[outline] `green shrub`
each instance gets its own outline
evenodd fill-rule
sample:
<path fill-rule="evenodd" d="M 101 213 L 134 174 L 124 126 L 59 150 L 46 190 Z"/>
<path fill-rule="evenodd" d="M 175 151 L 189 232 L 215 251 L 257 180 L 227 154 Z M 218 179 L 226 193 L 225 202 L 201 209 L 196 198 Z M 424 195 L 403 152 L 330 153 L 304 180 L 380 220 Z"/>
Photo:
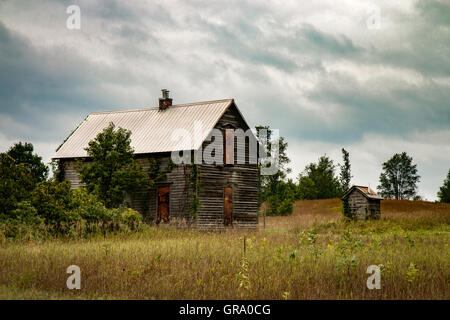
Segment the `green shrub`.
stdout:
<path fill-rule="evenodd" d="M 141 225 L 142 221 L 142 217 L 140 213 L 130 208 L 127 208 L 122 211 L 120 215 L 121 221 L 123 223 L 129 227 L 133 230 L 138 228 Z"/>
<path fill-rule="evenodd" d="M 61 225 L 65 223 L 72 223 L 81 220 L 81 217 L 77 211 L 73 210 L 77 204 L 73 200 L 73 192 L 70 187 L 70 181 L 58 182 L 44 181 L 37 184 L 36 188 L 31 192 L 31 203 L 33 207 L 35 207 L 39 215 L 44 219 L 47 224 Z"/>
<path fill-rule="evenodd" d="M 4 236 L 10 238 L 19 238 L 27 240 L 38 238 L 42 234 L 45 227 L 44 220 L 37 214 L 37 210 L 33 207 L 29 201 L 22 201 L 17 204 L 16 208 L 8 215 L 0 215 L 0 233 Z"/>
<path fill-rule="evenodd" d="M 74 207 L 73 211 L 77 217 L 78 215 L 88 223 L 109 222 L 112 220 L 112 214 L 95 195 L 88 193 L 86 189 L 82 187 L 72 191 L 72 199 Z"/>
<path fill-rule="evenodd" d="M 288 199 L 284 199 L 281 203 L 278 209 L 278 214 L 282 216 L 290 215 L 293 211 L 293 199 L 289 198 Z"/>
<path fill-rule="evenodd" d="M 17 204 L 17 208 L 11 212 L 11 219 L 17 220 L 18 222 L 31 225 L 38 225 L 43 223 L 44 222 L 43 218 L 39 216 L 37 211 L 35 207 L 31 205 L 30 201 L 22 201 Z"/>
<path fill-rule="evenodd" d="M 118 231 L 131 231 L 140 229 L 143 217 L 136 211 L 130 208 L 121 208 L 109 209 L 94 195 L 89 193 L 85 188 L 71 189 L 70 182 L 43 181 L 37 184 L 36 188 L 32 191 L 30 199 L 16 203 L 15 208 L 7 214 L 0 213 L 0 234 L 8 238 L 25 239 L 53 236 L 84 237 L 90 234 Z"/>

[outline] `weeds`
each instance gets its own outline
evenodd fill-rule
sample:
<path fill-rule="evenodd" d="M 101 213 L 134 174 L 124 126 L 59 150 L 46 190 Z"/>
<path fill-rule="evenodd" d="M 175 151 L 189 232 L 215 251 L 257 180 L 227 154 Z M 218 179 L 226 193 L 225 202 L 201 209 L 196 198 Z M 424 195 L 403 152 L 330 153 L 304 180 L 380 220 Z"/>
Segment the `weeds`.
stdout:
<path fill-rule="evenodd" d="M 411 283 L 415 282 L 415 281 L 419 275 L 419 270 L 415 264 L 411 262 L 409 265 L 406 273 L 407 279 L 408 282 Z"/>
<path fill-rule="evenodd" d="M 141 229 L 91 234 L 86 237 L 45 235 L 45 231 L 35 233 L 31 230 L 20 230 L 22 236 L 13 239 L 5 236 L 0 229 L 0 298 L 38 299 L 42 298 L 125 299 L 375 299 L 449 299 L 450 264 L 449 260 L 450 206 L 430 210 L 427 214 L 412 210 L 409 215 L 399 210 L 381 211 L 386 216 L 378 221 L 341 222 L 334 216 L 340 214 L 334 201 L 325 200 L 322 205 L 306 213 L 306 204 L 300 203 L 303 211 L 287 217 L 288 226 L 281 227 L 282 223 L 277 219 L 268 219 L 266 231 L 251 233 L 247 231 L 231 230 L 219 233 L 208 233 L 193 229 L 182 229 L 170 226 L 145 226 Z M 73 263 L 81 268 L 81 290 L 68 290 L 65 284 L 68 276 L 64 270 Z M 366 268 L 371 265 L 379 265 L 381 272 L 381 290 L 368 290 Z M 312 221 L 302 219 L 299 215 L 316 216 Z M 243 237 L 247 239 L 245 256 L 243 252 Z"/>
<path fill-rule="evenodd" d="M 248 297 L 251 290 L 251 285 L 249 271 L 249 263 L 247 258 L 244 254 L 241 261 L 240 269 L 239 273 L 237 275 L 239 286 L 238 285 L 240 296 L 241 298 L 245 298 Z"/>

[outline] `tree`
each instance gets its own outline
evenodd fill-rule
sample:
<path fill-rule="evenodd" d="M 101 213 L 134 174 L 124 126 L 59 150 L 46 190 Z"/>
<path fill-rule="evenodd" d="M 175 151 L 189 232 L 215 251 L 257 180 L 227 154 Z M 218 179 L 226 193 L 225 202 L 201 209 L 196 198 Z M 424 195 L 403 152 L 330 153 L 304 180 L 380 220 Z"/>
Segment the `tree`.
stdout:
<path fill-rule="evenodd" d="M 75 211 L 76 206 L 73 200 L 73 192 L 71 188 L 71 183 L 68 181 L 59 182 L 53 181 L 43 181 L 38 183 L 31 194 L 31 204 L 37 211 L 38 215 L 44 219 L 47 224 L 52 224 L 56 226 L 59 226 L 64 223 L 72 223 L 81 220 L 81 218 Z"/>
<path fill-rule="evenodd" d="M 420 180 L 420 177 L 417 173 L 417 165 L 412 163 L 413 159 L 404 152 L 400 154 L 394 154 L 388 161 L 384 162 L 382 166 L 383 172 L 381 173 L 379 178 L 380 184 L 377 188 L 382 196 L 386 198 L 405 199 L 413 198 L 416 194 L 417 184 Z"/>
<path fill-rule="evenodd" d="M 261 168 L 270 166 L 270 163 L 259 163 L 259 203 L 266 202 L 268 215 L 286 215 L 292 213 L 295 195 L 290 183 L 286 181 L 287 174 L 292 170 L 286 166 L 291 161 L 287 155 L 287 149 L 288 143 L 286 142 L 284 137 L 279 137 L 277 141 L 273 141 L 273 131 L 267 126 L 257 126 L 256 128 L 258 137 L 261 143 L 267 145 L 266 156 L 267 158 L 272 157 L 272 142 L 278 143 L 278 156 L 273 155 L 277 168 L 276 172 L 271 175 L 261 175 Z M 266 130 L 266 138 L 262 142 L 262 130 Z"/>
<path fill-rule="evenodd" d="M 28 198 L 34 185 L 34 179 L 29 167 L 22 163 L 16 164 L 14 159 L 6 153 L 0 153 L 0 215 L 3 214 L 9 216 L 12 210 L 16 209 L 17 205 L 19 202 Z"/>
<path fill-rule="evenodd" d="M 40 182 L 46 180 L 49 171 L 47 166 L 43 163 L 42 159 L 43 158 L 36 154 L 33 154 L 34 148 L 32 144 L 27 142 L 24 143 L 20 142 L 15 144 L 8 150 L 7 154 L 13 158 L 16 165 L 23 164 L 29 168 L 31 172 L 34 177 L 36 182 Z"/>
<path fill-rule="evenodd" d="M 300 175 L 298 179 L 298 188 L 297 186 L 298 192 L 298 199 L 305 200 L 310 200 L 317 199 L 318 197 L 318 191 L 313 180 L 307 176 Z"/>
<path fill-rule="evenodd" d="M 443 185 L 441 186 L 439 191 L 438 194 L 437 193 L 440 202 L 450 203 L 450 168 L 449 170 L 446 178 L 444 181 Z"/>
<path fill-rule="evenodd" d="M 338 179 L 335 175 L 335 166 L 332 160 L 325 155 L 320 157 L 318 163 L 311 163 L 305 167 L 305 170 L 298 176 L 299 186 L 299 192 L 306 197 L 302 199 L 325 199 L 339 197 L 341 194 L 340 189 L 340 184 Z"/>
<path fill-rule="evenodd" d="M 98 134 L 94 140 L 90 141 L 86 150 L 90 160 L 84 163 L 82 167 L 79 169 L 80 179 L 85 185 L 89 192 L 94 192 L 107 208 L 113 208 L 122 205 L 127 192 L 144 187 L 152 187 L 155 183 L 135 160 L 130 138 L 131 132 L 122 128 L 115 129 L 115 125 L 111 122 L 108 127 Z"/>
<path fill-rule="evenodd" d="M 342 194 L 346 192 L 350 187 L 351 177 L 352 179 L 351 171 L 351 167 L 349 159 L 349 152 L 347 152 L 343 147 L 342 149 L 343 161 L 343 165 L 340 165 L 340 180 L 341 190 Z"/>

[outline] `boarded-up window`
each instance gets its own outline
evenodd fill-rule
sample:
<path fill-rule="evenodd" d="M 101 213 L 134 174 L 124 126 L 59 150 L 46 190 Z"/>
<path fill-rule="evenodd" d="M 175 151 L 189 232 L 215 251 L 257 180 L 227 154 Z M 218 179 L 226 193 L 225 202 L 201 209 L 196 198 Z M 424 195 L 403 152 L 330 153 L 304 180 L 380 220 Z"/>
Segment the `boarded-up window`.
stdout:
<path fill-rule="evenodd" d="M 224 224 L 227 225 L 231 225 L 232 223 L 232 207 L 233 209 L 232 200 L 232 188 L 230 187 L 225 187 L 224 190 Z"/>
<path fill-rule="evenodd" d="M 165 186 L 161 187 L 158 187 L 158 191 L 157 195 L 158 199 L 157 216 L 157 223 L 164 222 L 168 222 L 169 220 L 169 193 L 169 186 Z"/>
<path fill-rule="evenodd" d="M 231 129 L 227 129 L 225 130 L 224 131 L 224 151 L 223 156 L 224 154 L 224 164 L 232 164 L 234 163 L 233 158 L 234 152 L 233 147 L 234 149 L 233 138 L 233 130 Z"/>

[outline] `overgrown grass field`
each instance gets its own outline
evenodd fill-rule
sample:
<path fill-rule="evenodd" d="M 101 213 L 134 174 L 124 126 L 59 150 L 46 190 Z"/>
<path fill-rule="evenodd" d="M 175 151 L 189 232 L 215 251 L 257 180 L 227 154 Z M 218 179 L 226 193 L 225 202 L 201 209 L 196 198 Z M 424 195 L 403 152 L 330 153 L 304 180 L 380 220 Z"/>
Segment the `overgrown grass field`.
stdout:
<path fill-rule="evenodd" d="M 7 299 L 194 299 L 449 299 L 450 261 L 449 250 L 450 204 L 388 200 L 382 201 L 382 219 L 378 221 L 344 222 L 341 218 L 341 203 L 338 199 L 295 202 L 293 215 L 285 217 L 267 217 L 265 231 L 261 217 L 259 231 L 230 230 L 225 232 L 208 232 L 164 226 L 147 226 L 139 232 L 101 235 L 88 239 L 32 239 L 10 240 L 0 235 L 0 299 Z M 67 275 L 66 270 L 70 264 L 81 267 L 81 290 L 69 290 L 66 286 Z M 369 265 L 378 265 L 381 269 L 381 289 L 369 290 L 365 283 L 370 275 L 365 272 Z M 244 236 L 247 241 L 244 254 Z"/>

